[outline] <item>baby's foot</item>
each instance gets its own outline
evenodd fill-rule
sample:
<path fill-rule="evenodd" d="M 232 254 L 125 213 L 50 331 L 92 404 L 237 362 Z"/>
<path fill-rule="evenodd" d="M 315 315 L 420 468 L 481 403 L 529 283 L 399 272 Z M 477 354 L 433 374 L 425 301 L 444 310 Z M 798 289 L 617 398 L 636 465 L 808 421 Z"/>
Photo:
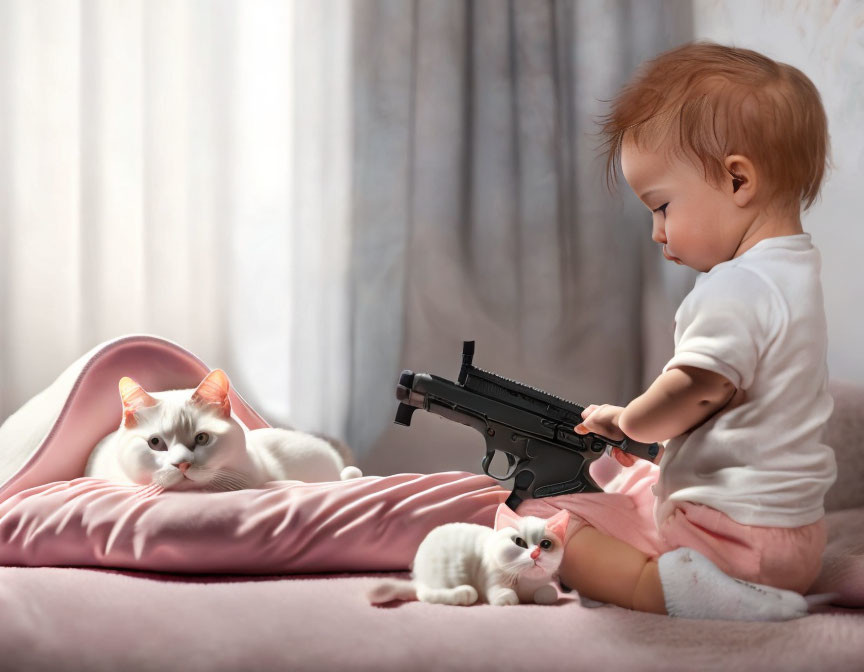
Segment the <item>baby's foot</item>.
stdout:
<path fill-rule="evenodd" d="M 808 615 L 807 601 L 798 593 L 735 579 L 727 575 L 703 555 L 690 548 L 680 548 L 674 551 L 661 555 L 657 562 L 667 610 L 670 615 L 691 618 L 757 621 L 789 620 Z"/>

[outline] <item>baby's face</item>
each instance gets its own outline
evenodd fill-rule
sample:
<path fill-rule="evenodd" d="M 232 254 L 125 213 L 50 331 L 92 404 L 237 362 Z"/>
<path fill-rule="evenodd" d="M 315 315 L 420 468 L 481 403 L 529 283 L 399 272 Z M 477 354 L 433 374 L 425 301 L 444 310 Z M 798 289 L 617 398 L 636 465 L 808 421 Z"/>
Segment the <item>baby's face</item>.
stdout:
<path fill-rule="evenodd" d="M 622 172 L 631 189 L 653 213 L 652 239 L 662 245 L 665 259 L 705 272 L 717 264 L 733 258 L 747 229 L 740 210 L 733 202 L 731 178 L 718 189 L 706 181 L 701 170 L 689 163 L 673 158 L 667 160 L 662 152 L 640 149 L 632 142 L 625 142 L 622 147 L 621 158 Z"/>

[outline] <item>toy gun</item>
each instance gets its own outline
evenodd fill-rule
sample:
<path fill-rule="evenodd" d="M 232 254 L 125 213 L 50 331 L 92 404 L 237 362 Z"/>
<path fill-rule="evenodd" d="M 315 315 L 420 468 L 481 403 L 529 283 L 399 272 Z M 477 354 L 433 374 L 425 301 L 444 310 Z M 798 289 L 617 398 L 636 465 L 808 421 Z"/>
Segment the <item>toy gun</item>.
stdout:
<path fill-rule="evenodd" d="M 486 438 L 486 454 L 481 463 L 484 473 L 501 482 L 514 478 L 513 490 L 505 503 L 513 510 L 526 498 L 539 498 L 574 493 L 603 491 L 589 474 L 589 467 L 610 445 L 653 463 L 660 452 L 658 443 L 645 444 L 628 439 L 614 440 L 594 433 L 576 434 L 574 427 L 582 421 L 583 407 L 534 388 L 473 367 L 474 341 L 464 341 L 458 384 L 434 375 L 403 370 L 396 388 L 396 396 L 400 402 L 395 419 L 396 423 L 409 427 L 414 410 L 422 409 L 476 429 Z M 506 455 L 508 466 L 506 475 L 495 475 L 489 469 L 497 450 Z"/>

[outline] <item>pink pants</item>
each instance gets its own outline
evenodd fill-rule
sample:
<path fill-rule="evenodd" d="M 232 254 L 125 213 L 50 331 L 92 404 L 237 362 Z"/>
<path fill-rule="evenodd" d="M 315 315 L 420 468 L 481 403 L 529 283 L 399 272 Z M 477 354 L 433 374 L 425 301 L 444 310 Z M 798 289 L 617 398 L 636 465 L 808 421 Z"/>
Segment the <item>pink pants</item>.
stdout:
<path fill-rule="evenodd" d="M 658 529 L 653 518 L 654 496 L 651 487 L 658 480 L 659 468 L 647 462 L 641 461 L 626 471 L 615 492 L 570 495 L 525 501 L 518 508 L 519 516 L 534 515 L 546 518 L 565 508 L 572 515 L 566 540 L 584 526 L 591 525 L 603 533 L 628 543 L 651 557 L 682 547 L 691 548 L 703 554 L 730 576 L 744 580 L 805 593 L 819 575 L 826 538 L 824 519 L 803 527 L 789 528 L 750 526 L 738 523 L 716 509 L 698 503 L 682 502 Z"/>

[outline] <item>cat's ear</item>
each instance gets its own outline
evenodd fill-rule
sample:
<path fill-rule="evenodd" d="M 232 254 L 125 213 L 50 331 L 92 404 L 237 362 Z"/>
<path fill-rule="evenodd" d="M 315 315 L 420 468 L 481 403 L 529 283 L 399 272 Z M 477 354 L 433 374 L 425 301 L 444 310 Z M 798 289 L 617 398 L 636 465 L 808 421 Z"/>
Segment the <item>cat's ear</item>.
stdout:
<path fill-rule="evenodd" d="M 128 377 L 122 377 L 119 382 L 119 390 L 123 406 L 123 425 L 128 428 L 136 426 L 137 422 L 135 414 L 140 408 L 149 407 L 158 403 L 158 400 L 149 395 L 141 386 L 132 379 Z"/>
<path fill-rule="evenodd" d="M 546 529 L 563 543 L 565 541 L 566 533 L 570 517 L 567 510 L 562 510 L 550 518 L 546 520 Z"/>
<path fill-rule="evenodd" d="M 209 373 L 199 385 L 192 396 L 192 401 L 197 404 L 207 406 L 212 405 L 218 408 L 219 412 L 225 417 L 230 416 L 231 409 L 228 395 L 229 391 L 229 382 L 226 374 L 221 369 L 215 369 Z"/>
<path fill-rule="evenodd" d="M 519 521 L 522 519 L 504 503 L 501 503 L 496 512 L 494 527 L 495 530 L 499 530 L 507 527 L 511 527 L 515 529 L 519 529 Z"/>

